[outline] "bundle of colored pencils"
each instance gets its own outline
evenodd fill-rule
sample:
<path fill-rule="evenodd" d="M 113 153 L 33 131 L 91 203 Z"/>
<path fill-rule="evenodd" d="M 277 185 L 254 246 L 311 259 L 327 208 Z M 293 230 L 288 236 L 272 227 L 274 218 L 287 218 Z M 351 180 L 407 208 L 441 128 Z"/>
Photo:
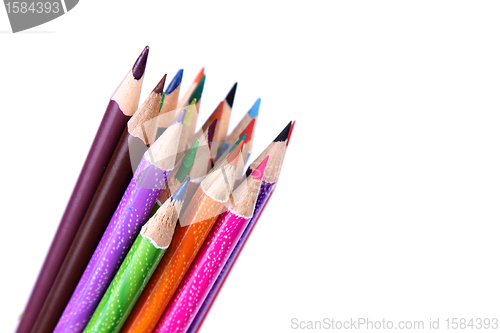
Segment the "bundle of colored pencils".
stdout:
<path fill-rule="evenodd" d="M 261 100 L 257 99 L 231 133 L 227 133 L 237 88 L 236 83 L 197 132 L 196 128 L 206 76 L 203 68 L 183 96 L 179 97 L 184 70 L 179 70 L 166 87 L 167 75 L 163 76 L 140 106 L 139 99 L 149 51 L 146 46 L 112 96 L 35 284 L 16 332 L 21 333 L 40 333 L 123 332 L 128 333 L 197 332 L 275 189 L 294 124 L 290 122 L 248 168 L 244 170 L 252 149 Z"/>

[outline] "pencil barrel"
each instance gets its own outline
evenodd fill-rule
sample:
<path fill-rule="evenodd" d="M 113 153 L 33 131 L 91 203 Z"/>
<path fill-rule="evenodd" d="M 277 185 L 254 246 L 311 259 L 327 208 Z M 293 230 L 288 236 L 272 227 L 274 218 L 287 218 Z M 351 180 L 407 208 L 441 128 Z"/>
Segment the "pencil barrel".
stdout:
<path fill-rule="evenodd" d="M 154 271 L 167 249 L 160 249 L 154 246 L 149 239 L 145 238 L 139 234 L 122 264 L 91 318 L 83 333 L 97 332 L 106 333 L 114 333 L 119 331 Z"/>
<path fill-rule="evenodd" d="M 24 315 L 16 331 L 18 333 L 30 333 L 41 310 L 76 234 L 102 177 L 129 117 L 124 115 L 116 101 L 110 100 L 105 113 L 90 149 L 60 222 L 57 230 L 36 281 L 24 311 Z"/>
<path fill-rule="evenodd" d="M 123 328 L 122 333 L 148 333 L 152 332 L 189 267 L 203 243 L 208 233 L 218 217 L 225 203 L 217 201 L 206 195 L 201 185 L 194 196 L 185 214 L 181 219 L 186 221 L 185 227 L 181 222 L 176 230 L 169 248 L 145 289 Z"/>
<path fill-rule="evenodd" d="M 202 305 L 199 309 L 191 323 L 187 332 L 192 333 L 198 332 L 203 322 L 224 283 L 246 242 L 265 205 L 269 198 L 276 183 L 270 183 L 263 180 L 261 186 L 253 214 L 244 231 L 233 250 L 229 258 L 226 262 L 215 282 L 211 288 Z"/>
<path fill-rule="evenodd" d="M 158 333 L 175 332 L 179 333 L 186 332 L 190 324 L 203 302 L 217 278 L 247 225 L 250 219 L 237 215 L 230 211 L 226 211 L 220 215 L 194 261 L 190 267 L 188 272 L 179 286 L 173 298 L 156 327 L 153 333 Z"/>
<path fill-rule="evenodd" d="M 168 172 L 156 167 L 143 158 L 112 218 L 88 265 L 79 282 L 54 331 L 56 333 L 69 332 L 78 333 L 82 332 L 97 306 L 124 258 L 128 252 L 141 228 L 148 216 L 156 200 L 167 181 Z"/>

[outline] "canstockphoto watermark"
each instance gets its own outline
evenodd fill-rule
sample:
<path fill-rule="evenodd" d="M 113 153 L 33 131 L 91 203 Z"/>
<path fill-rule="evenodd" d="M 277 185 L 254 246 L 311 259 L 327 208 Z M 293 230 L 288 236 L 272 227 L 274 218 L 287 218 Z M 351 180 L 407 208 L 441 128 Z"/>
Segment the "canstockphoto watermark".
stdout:
<path fill-rule="evenodd" d="M 498 318 L 430 318 L 427 320 L 388 320 L 384 318 L 380 319 L 372 319 L 364 317 L 352 318 L 341 320 L 330 318 L 325 318 L 318 320 L 305 320 L 297 318 L 292 318 L 290 324 L 292 329 L 301 330 L 395 330 L 437 330 L 441 329 L 454 330 L 462 330 L 466 329 L 473 330 L 498 330 L 500 326 Z"/>
<path fill-rule="evenodd" d="M 312 330 L 354 330 L 363 329 L 378 330 L 399 328 L 400 329 L 424 329 L 426 324 L 422 321 L 397 321 L 395 324 L 392 320 L 387 320 L 383 318 L 379 320 L 374 320 L 367 318 L 351 318 L 344 320 L 337 320 L 333 318 L 324 318 L 320 320 L 302 320 L 298 318 L 291 318 L 291 329 Z"/>
<path fill-rule="evenodd" d="M 11 27 L 13 32 L 17 32 L 37 26 L 52 20 L 64 14 L 74 8 L 77 4 L 79 0 L 4 0 L 4 3 Z"/>

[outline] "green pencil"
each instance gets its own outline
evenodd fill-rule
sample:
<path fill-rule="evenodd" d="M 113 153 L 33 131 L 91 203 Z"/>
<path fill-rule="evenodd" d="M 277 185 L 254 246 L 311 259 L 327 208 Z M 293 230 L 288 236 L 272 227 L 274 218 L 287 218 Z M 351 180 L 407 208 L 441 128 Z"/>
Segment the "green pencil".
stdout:
<path fill-rule="evenodd" d="M 119 331 L 163 256 L 171 241 L 182 205 L 190 178 L 188 176 L 174 194 L 158 210 L 152 218 L 144 225 L 110 285 L 86 327 L 83 333 L 96 332 L 103 332 L 110 333 Z"/>

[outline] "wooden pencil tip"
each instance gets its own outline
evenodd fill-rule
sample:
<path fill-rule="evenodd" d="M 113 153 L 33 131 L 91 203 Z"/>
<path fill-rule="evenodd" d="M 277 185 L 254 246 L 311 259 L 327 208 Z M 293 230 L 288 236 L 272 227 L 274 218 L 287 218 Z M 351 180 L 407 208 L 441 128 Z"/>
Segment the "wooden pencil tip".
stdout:
<path fill-rule="evenodd" d="M 202 67 L 198 74 L 197 75 L 194 81 L 195 84 L 196 82 L 196 84 L 200 81 L 204 74 L 204 71 L 205 67 Z"/>
<path fill-rule="evenodd" d="M 207 131 L 207 140 L 210 150 L 211 148 L 211 144 L 212 144 L 215 132 L 215 130 L 217 123 L 218 120 L 216 118 L 209 127 Z"/>
<path fill-rule="evenodd" d="M 187 189 L 190 179 L 189 175 L 171 197 L 171 201 L 182 201 L 184 200 Z"/>
<path fill-rule="evenodd" d="M 287 140 L 286 146 L 288 146 L 289 142 L 290 142 L 290 138 L 292 134 L 294 128 L 295 122 L 294 120 L 293 122 L 290 129 Z"/>
<path fill-rule="evenodd" d="M 237 85 L 238 84 L 236 81 L 227 95 L 225 99 L 228 104 L 232 109 L 234 101 Z"/>
<path fill-rule="evenodd" d="M 244 143 L 246 139 L 246 133 L 243 133 L 238 140 L 233 146 L 230 151 L 230 152 L 238 146 L 243 142 Z"/>
<path fill-rule="evenodd" d="M 149 52 L 149 46 L 146 46 L 143 50 L 142 52 L 137 59 L 133 67 L 132 71 L 133 77 L 137 80 L 141 79 L 144 74 L 146 66 L 148 56 Z"/>
<path fill-rule="evenodd" d="M 196 87 L 190 96 L 189 100 L 189 104 L 195 97 L 197 101 L 200 101 L 200 99 L 202 95 L 204 87 L 206 75 L 203 75 Z"/>
<path fill-rule="evenodd" d="M 183 110 L 179 115 L 172 123 L 170 126 L 174 125 L 175 124 L 179 123 L 183 124 L 187 111 L 188 110 Z"/>
<path fill-rule="evenodd" d="M 252 138 L 253 130 L 255 123 L 255 121 L 257 120 L 253 119 L 252 120 L 242 132 L 241 135 L 246 134 L 245 142 L 249 142 Z"/>
<path fill-rule="evenodd" d="M 268 154 L 265 158 L 259 165 L 251 174 L 251 175 L 254 179 L 259 180 L 263 178 L 265 168 L 267 164 L 268 158 L 269 160 L 269 156 Z"/>
<path fill-rule="evenodd" d="M 181 164 L 175 176 L 177 180 L 177 181 L 182 182 L 184 179 L 189 173 L 193 165 L 195 160 L 196 154 L 199 144 L 199 140 L 196 140 L 194 143 L 186 153 L 182 159 Z"/>
<path fill-rule="evenodd" d="M 258 116 L 261 102 L 261 100 L 262 99 L 258 98 L 257 99 L 252 106 L 248 112 L 248 114 L 250 118 L 254 118 Z"/>
<path fill-rule="evenodd" d="M 244 142 L 242 141 L 236 146 L 240 149 L 235 149 L 229 154 L 227 158 L 227 162 L 232 165 L 236 165 L 238 161 L 240 153 L 243 147 Z"/>
<path fill-rule="evenodd" d="M 283 130 L 275 139 L 273 142 L 283 142 L 287 140 L 291 126 L 292 122 L 291 120 L 286 127 Z"/>
<path fill-rule="evenodd" d="M 164 75 L 161 80 L 160 80 L 155 88 L 154 88 L 153 92 L 159 94 L 163 94 L 164 84 L 165 86 L 166 78 L 167 74 L 164 74 Z"/>
<path fill-rule="evenodd" d="M 165 91 L 165 95 L 169 95 L 179 87 L 181 83 L 183 75 L 183 69 L 180 69 L 176 74 L 170 83 Z"/>

